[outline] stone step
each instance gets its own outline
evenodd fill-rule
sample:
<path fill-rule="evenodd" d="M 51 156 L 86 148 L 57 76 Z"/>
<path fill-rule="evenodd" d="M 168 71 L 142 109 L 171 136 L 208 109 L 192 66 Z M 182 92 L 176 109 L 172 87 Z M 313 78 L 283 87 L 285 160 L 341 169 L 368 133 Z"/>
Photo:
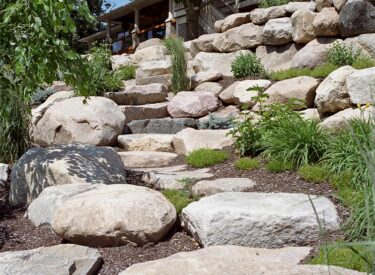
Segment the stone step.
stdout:
<path fill-rule="evenodd" d="M 170 165 L 179 155 L 173 153 L 167 152 L 140 151 L 129 151 L 127 152 L 117 152 L 121 158 L 123 163 L 126 168 L 150 168 Z"/>
<path fill-rule="evenodd" d="M 140 105 L 158 103 L 165 102 L 167 97 L 168 91 L 168 87 L 162 84 L 154 83 L 155 84 L 142 85 L 138 85 L 126 87 L 124 91 L 119 92 L 115 92 L 105 93 L 104 96 L 112 100 L 119 105 Z"/>
<path fill-rule="evenodd" d="M 168 110 L 167 111 L 168 103 L 169 102 L 163 102 L 161 103 L 157 103 L 141 105 L 125 105 L 119 106 L 125 115 L 126 119 L 125 118 L 125 123 L 128 123 L 135 120 L 148 119 L 160 118 L 169 117 Z"/>
<path fill-rule="evenodd" d="M 130 135 L 120 135 L 118 138 L 119 147 L 127 151 L 147 151 L 170 152 L 174 152 L 173 139 L 174 135 L 166 134 L 134 134 Z"/>
<path fill-rule="evenodd" d="M 213 195 L 217 193 L 228 192 L 246 192 L 256 185 L 254 181 L 248 178 L 222 178 L 214 180 L 205 180 L 197 182 L 192 188 L 193 194 L 201 196 L 208 196 Z"/>
<path fill-rule="evenodd" d="M 161 118 L 159 119 L 151 119 L 137 120 L 133 121 L 128 124 L 128 133 L 137 134 L 176 134 L 182 130 L 186 128 L 198 128 L 198 121 L 192 118 Z"/>

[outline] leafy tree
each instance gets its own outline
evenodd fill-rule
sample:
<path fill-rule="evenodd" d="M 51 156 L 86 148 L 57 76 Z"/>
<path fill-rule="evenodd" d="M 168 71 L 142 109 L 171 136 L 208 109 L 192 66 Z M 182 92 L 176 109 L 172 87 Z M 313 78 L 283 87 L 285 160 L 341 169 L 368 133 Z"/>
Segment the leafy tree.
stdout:
<path fill-rule="evenodd" d="M 0 0 L 0 162 L 14 162 L 28 147 L 28 129 L 30 113 L 29 101 L 32 95 L 41 85 L 50 84 L 57 79 L 62 79 L 76 90 L 79 94 L 88 96 L 90 91 L 89 82 L 89 76 L 85 60 L 70 48 L 66 37 L 75 33 L 76 27 L 70 13 L 75 12 L 87 20 L 92 20 L 86 1 L 66 0 L 53 1 L 47 0 Z"/>

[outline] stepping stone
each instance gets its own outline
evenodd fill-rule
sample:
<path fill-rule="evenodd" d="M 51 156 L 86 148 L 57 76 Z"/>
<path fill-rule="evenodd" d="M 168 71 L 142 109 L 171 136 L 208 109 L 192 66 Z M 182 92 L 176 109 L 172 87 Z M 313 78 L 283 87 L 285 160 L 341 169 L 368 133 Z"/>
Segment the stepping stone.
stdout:
<path fill-rule="evenodd" d="M 143 168 L 141 167 L 150 168 L 155 167 L 166 166 L 173 162 L 179 155 L 173 153 L 167 152 L 142 151 L 129 151 L 127 152 L 119 152 L 119 154 L 125 167 L 132 168 Z"/>
<path fill-rule="evenodd" d="M 160 173 L 169 173 L 185 171 L 187 169 L 187 165 L 179 165 L 175 166 L 166 167 L 144 168 L 126 168 L 126 171 L 142 173 L 146 174 L 147 173 L 153 172 Z"/>
<path fill-rule="evenodd" d="M 134 134 L 130 135 L 122 135 L 118 137 L 118 142 L 120 147 L 127 151 L 151 151 L 170 152 L 174 152 L 173 139 L 174 135 L 164 134 Z"/>
<path fill-rule="evenodd" d="M 128 126 L 130 133 L 137 134 L 175 134 L 188 127 L 193 128 L 198 128 L 198 123 L 196 119 L 190 118 L 163 118 L 159 119 L 152 119 L 140 120 L 132 121 Z"/>
<path fill-rule="evenodd" d="M 112 100 L 119 105 L 142 105 L 147 104 L 158 103 L 166 101 L 168 91 L 168 87 L 162 84 L 154 83 L 155 84 L 143 85 L 138 85 L 126 87 L 125 91 L 119 92 L 115 92 L 105 93 L 104 96 Z"/>
<path fill-rule="evenodd" d="M 193 186 L 192 190 L 196 195 L 205 196 L 213 195 L 217 193 L 228 192 L 246 192 L 257 184 L 253 180 L 246 178 L 221 178 L 223 179 L 211 180 L 206 180 L 200 181 Z"/>
<path fill-rule="evenodd" d="M 276 274 L 281 275 L 314 274 L 355 275 L 364 274 L 359 272 L 338 267 L 322 265 L 298 265 L 300 261 L 307 257 L 312 249 L 309 247 L 288 247 L 277 249 L 272 249 L 252 248 L 236 246 L 215 246 L 201 249 L 189 252 L 181 252 L 162 259 L 136 264 L 129 267 L 118 275 L 137 275 L 141 274 L 154 275 L 175 275 L 177 269 L 179 275 L 203 274 L 210 275 L 225 275 L 229 274 L 244 275 Z"/>
<path fill-rule="evenodd" d="M 168 189 L 173 189 L 180 190 L 185 188 L 184 182 L 180 182 L 186 179 L 191 179 L 196 180 L 213 177 L 213 174 L 209 173 L 210 169 L 199 169 L 201 170 L 189 171 L 180 171 L 172 172 L 174 171 L 160 172 L 149 172 L 144 175 L 142 179 L 145 183 L 152 185 L 157 189 L 163 190 Z"/>
<path fill-rule="evenodd" d="M 168 102 L 162 102 L 164 103 L 159 103 L 140 105 L 127 105 L 119 106 L 125 115 L 126 119 L 125 118 L 125 123 L 128 123 L 134 120 L 147 119 L 160 118 L 169 117 L 168 110 L 167 111 Z"/>
<path fill-rule="evenodd" d="M 97 249 L 71 244 L 63 244 L 50 247 L 42 247 L 30 250 L 6 252 L 0 254 L 0 274 L 25 275 L 32 275 L 53 274 L 57 275 L 64 274 L 75 274 L 79 275 L 90 274 L 96 274 L 99 270 L 103 261 L 101 255 Z"/>
<path fill-rule="evenodd" d="M 73 243 L 94 247 L 102 247 L 119 246 L 127 244 L 138 245 L 142 246 L 151 242 L 155 243 L 162 239 L 168 232 L 176 221 L 176 211 L 174 207 L 160 192 L 144 187 L 125 184 L 117 185 L 101 185 L 95 190 L 91 190 L 75 196 L 64 202 L 55 212 L 52 222 L 52 229 L 61 237 Z"/>
<path fill-rule="evenodd" d="M 175 149 L 176 153 L 180 154 L 187 155 L 193 151 L 204 148 L 215 149 L 220 150 L 233 144 L 233 140 L 226 135 L 229 133 L 229 130 L 198 130 L 190 128 L 186 128 L 174 136 L 173 142 Z"/>
<path fill-rule="evenodd" d="M 308 196 L 304 194 L 274 193 L 254 193 L 226 192 L 203 198 L 197 202 L 191 204 L 184 208 L 181 215 L 182 225 L 203 247 L 217 245 L 236 245 L 252 247 L 272 248 L 293 245 L 306 245 L 318 240 L 320 232 L 316 216 Z M 326 231 L 339 230 L 339 218 L 334 205 L 328 198 L 311 196 L 315 208 Z"/>
<path fill-rule="evenodd" d="M 4 164 L 0 163 L 0 186 L 4 185 L 8 181 L 9 173 L 9 166 L 6 164 Z"/>

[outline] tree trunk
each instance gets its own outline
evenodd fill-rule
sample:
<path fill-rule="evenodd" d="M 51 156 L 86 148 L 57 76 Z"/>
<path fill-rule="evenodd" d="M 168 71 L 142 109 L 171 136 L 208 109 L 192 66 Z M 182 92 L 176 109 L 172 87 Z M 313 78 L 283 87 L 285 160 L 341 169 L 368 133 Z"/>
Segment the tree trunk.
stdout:
<path fill-rule="evenodd" d="M 196 38 L 200 35 L 200 27 L 199 20 L 200 14 L 200 10 L 205 4 L 201 2 L 203 1 L 197 0 L 183 0 L 183 2 L 186 12 L 186 21 L 187 19 L 186 27 L 187 35 L 186 39 L 188 40 L 192 40 Z"/>

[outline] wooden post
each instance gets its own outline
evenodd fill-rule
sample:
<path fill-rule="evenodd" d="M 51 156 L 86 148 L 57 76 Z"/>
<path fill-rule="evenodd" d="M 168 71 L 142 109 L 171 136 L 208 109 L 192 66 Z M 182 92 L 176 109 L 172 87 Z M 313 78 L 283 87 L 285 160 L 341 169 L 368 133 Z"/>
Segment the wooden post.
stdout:
<path fill-rule="evenodd" d="M 175 20 L 174 15 L 174 0 L 169 0 L 169 6 L 168 17 L 165 22 L 166 24 L 166 38 L 176 36 Z"/>
<path fill-rule="evenodd" d="M 140 44 L 139 35 L 138 37 L 139 31 L 139 10 L 137 7 L 134 11 L 135 13 L 134 28 L 132 32 L 132 48 L 135 50 L 138 46 Z"/>

